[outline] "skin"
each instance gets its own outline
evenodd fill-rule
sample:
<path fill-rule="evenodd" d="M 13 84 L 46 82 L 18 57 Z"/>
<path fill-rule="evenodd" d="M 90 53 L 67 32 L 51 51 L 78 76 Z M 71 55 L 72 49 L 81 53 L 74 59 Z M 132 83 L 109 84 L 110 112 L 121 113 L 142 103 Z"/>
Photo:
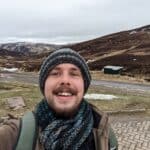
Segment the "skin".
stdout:
<path fill-rule="evenodd" d="M 44 93 L 47 101 L 50 107 L 57 115 L 65 117 L 71 117 L 75 114 L 79 107 L 83 97 L 84 93 L 84 83 L 82 75 L 80 69 L 76 66 L 72 64 L 66 63 L 62 64 L 60 64 L 50 71 L 45 83 Z"/>

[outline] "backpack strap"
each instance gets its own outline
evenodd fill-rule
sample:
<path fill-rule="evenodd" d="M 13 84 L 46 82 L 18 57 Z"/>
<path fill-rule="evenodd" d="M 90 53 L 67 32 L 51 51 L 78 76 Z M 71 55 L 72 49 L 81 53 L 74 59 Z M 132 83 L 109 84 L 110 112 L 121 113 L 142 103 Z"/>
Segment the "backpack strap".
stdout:
<path fill-rule="evenodd" d="M 36 120 L 34 115 L 33 112 L 27 112 L 23 117 L 21 120 L 20 134 L 19 135 L 17 144 L 15 150 L 31 150 L 35 149 L 37 134 Z"/>
<path fill-rule="evenodd" d="M 114 132 L 112 128 L 110 126 L 109 131 L 109 144 L 110 150 L 118 150 L 118 142 Z"/>

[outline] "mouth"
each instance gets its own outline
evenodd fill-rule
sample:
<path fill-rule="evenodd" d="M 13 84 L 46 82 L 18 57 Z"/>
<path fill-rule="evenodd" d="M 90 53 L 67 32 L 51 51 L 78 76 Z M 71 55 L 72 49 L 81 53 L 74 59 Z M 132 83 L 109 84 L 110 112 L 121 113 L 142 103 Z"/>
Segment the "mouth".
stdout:
<path fill-rule="evenodd" d="M 55 100 L 60 103 L 62 104 L 66 103 L 65 104 L 72 101 L 74 98 L 74 94 L 72 92 L 60 91 L 56 93 L 55 92 L 56 99 Z"/>
<path fill-rule="evenodd" d="M 68 100 L 74 96 L 77 95 L 77 91 L 75 89 L 68 87 L 60 87 L 56 89 L 53 91 L 53 94 L 60 98 L 63 98 L 65 101 L 65 98 Z"/>
<path fill-rule="evenodd" d="M 64 96 L 68 97 L 69 96 L 73 96 L 73 94 L 69 92 L 58 92 L 57 95 L 60 96 Z"/>

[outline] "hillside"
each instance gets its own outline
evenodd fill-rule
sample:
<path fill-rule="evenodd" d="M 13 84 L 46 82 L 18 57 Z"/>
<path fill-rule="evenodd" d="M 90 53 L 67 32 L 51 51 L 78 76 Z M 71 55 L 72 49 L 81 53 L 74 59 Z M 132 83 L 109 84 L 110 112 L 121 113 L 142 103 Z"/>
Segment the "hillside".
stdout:
<path fill-rule="evenodd" d="M 19 68 L 25 71 L 38 71 L 42 61 L 50 52 L 60 48 L 62 46 L 60 45 L 45 44 L 39 43 L 32 43 L 19 42 L 15 43 L 10 43 L 0 44 L 0 67 L 9 67 L 7 68 L 15 67 Z"/>
<path fill-rule="evenodd" d="M 0 66 L 7 67 L 16 67 L 21 68 L 26 71 L 35 71 L 39 70 L 40 65 L 44 57 L 54 50 L 55 50 L 61 47 L 69 47 L 74 49 L 86 58 L 91 70 L 100 70 L 106 65 L 118 65 L 124 67 L 124 74 L 132 76 L 137 76 L 135 75 L 150 77 L 150 25 L 145 26 L 131 30 L 125 31 L 120 32 L 108 35 L 95 39 L 84 42 L 79 43 L 70 45 L 56 45 L 44 44 L 22 43 L 8 43 L 0 45 Z"/>
<path fill-rule="evenodd" d="M 120 32 L 92 40 L 73 45 L 70 47 L 76 50 L 86 58 L 90 67 L 90 69 L 95 70 L 99 70 L 103 68 L 103 66 L 108 65 L 119 65 L 124 67 L 125 68 L 125 72 L 126 74 L 134 76 L 135 75 L 139 75 L 150 76 L 150 25 L 127 31 Z"/>

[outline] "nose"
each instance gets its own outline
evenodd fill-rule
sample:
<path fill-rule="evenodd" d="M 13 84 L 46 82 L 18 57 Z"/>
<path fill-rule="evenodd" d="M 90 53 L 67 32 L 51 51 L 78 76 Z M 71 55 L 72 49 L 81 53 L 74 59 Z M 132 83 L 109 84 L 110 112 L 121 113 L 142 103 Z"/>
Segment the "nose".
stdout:
<path fill-rule="evenodd" d="M 70 78 L 68 74 L 67 73 L 65 73 L 63 74 L 62 75 L 60 80 L 62 85 L 63 84 L 70 85 Z"/>

